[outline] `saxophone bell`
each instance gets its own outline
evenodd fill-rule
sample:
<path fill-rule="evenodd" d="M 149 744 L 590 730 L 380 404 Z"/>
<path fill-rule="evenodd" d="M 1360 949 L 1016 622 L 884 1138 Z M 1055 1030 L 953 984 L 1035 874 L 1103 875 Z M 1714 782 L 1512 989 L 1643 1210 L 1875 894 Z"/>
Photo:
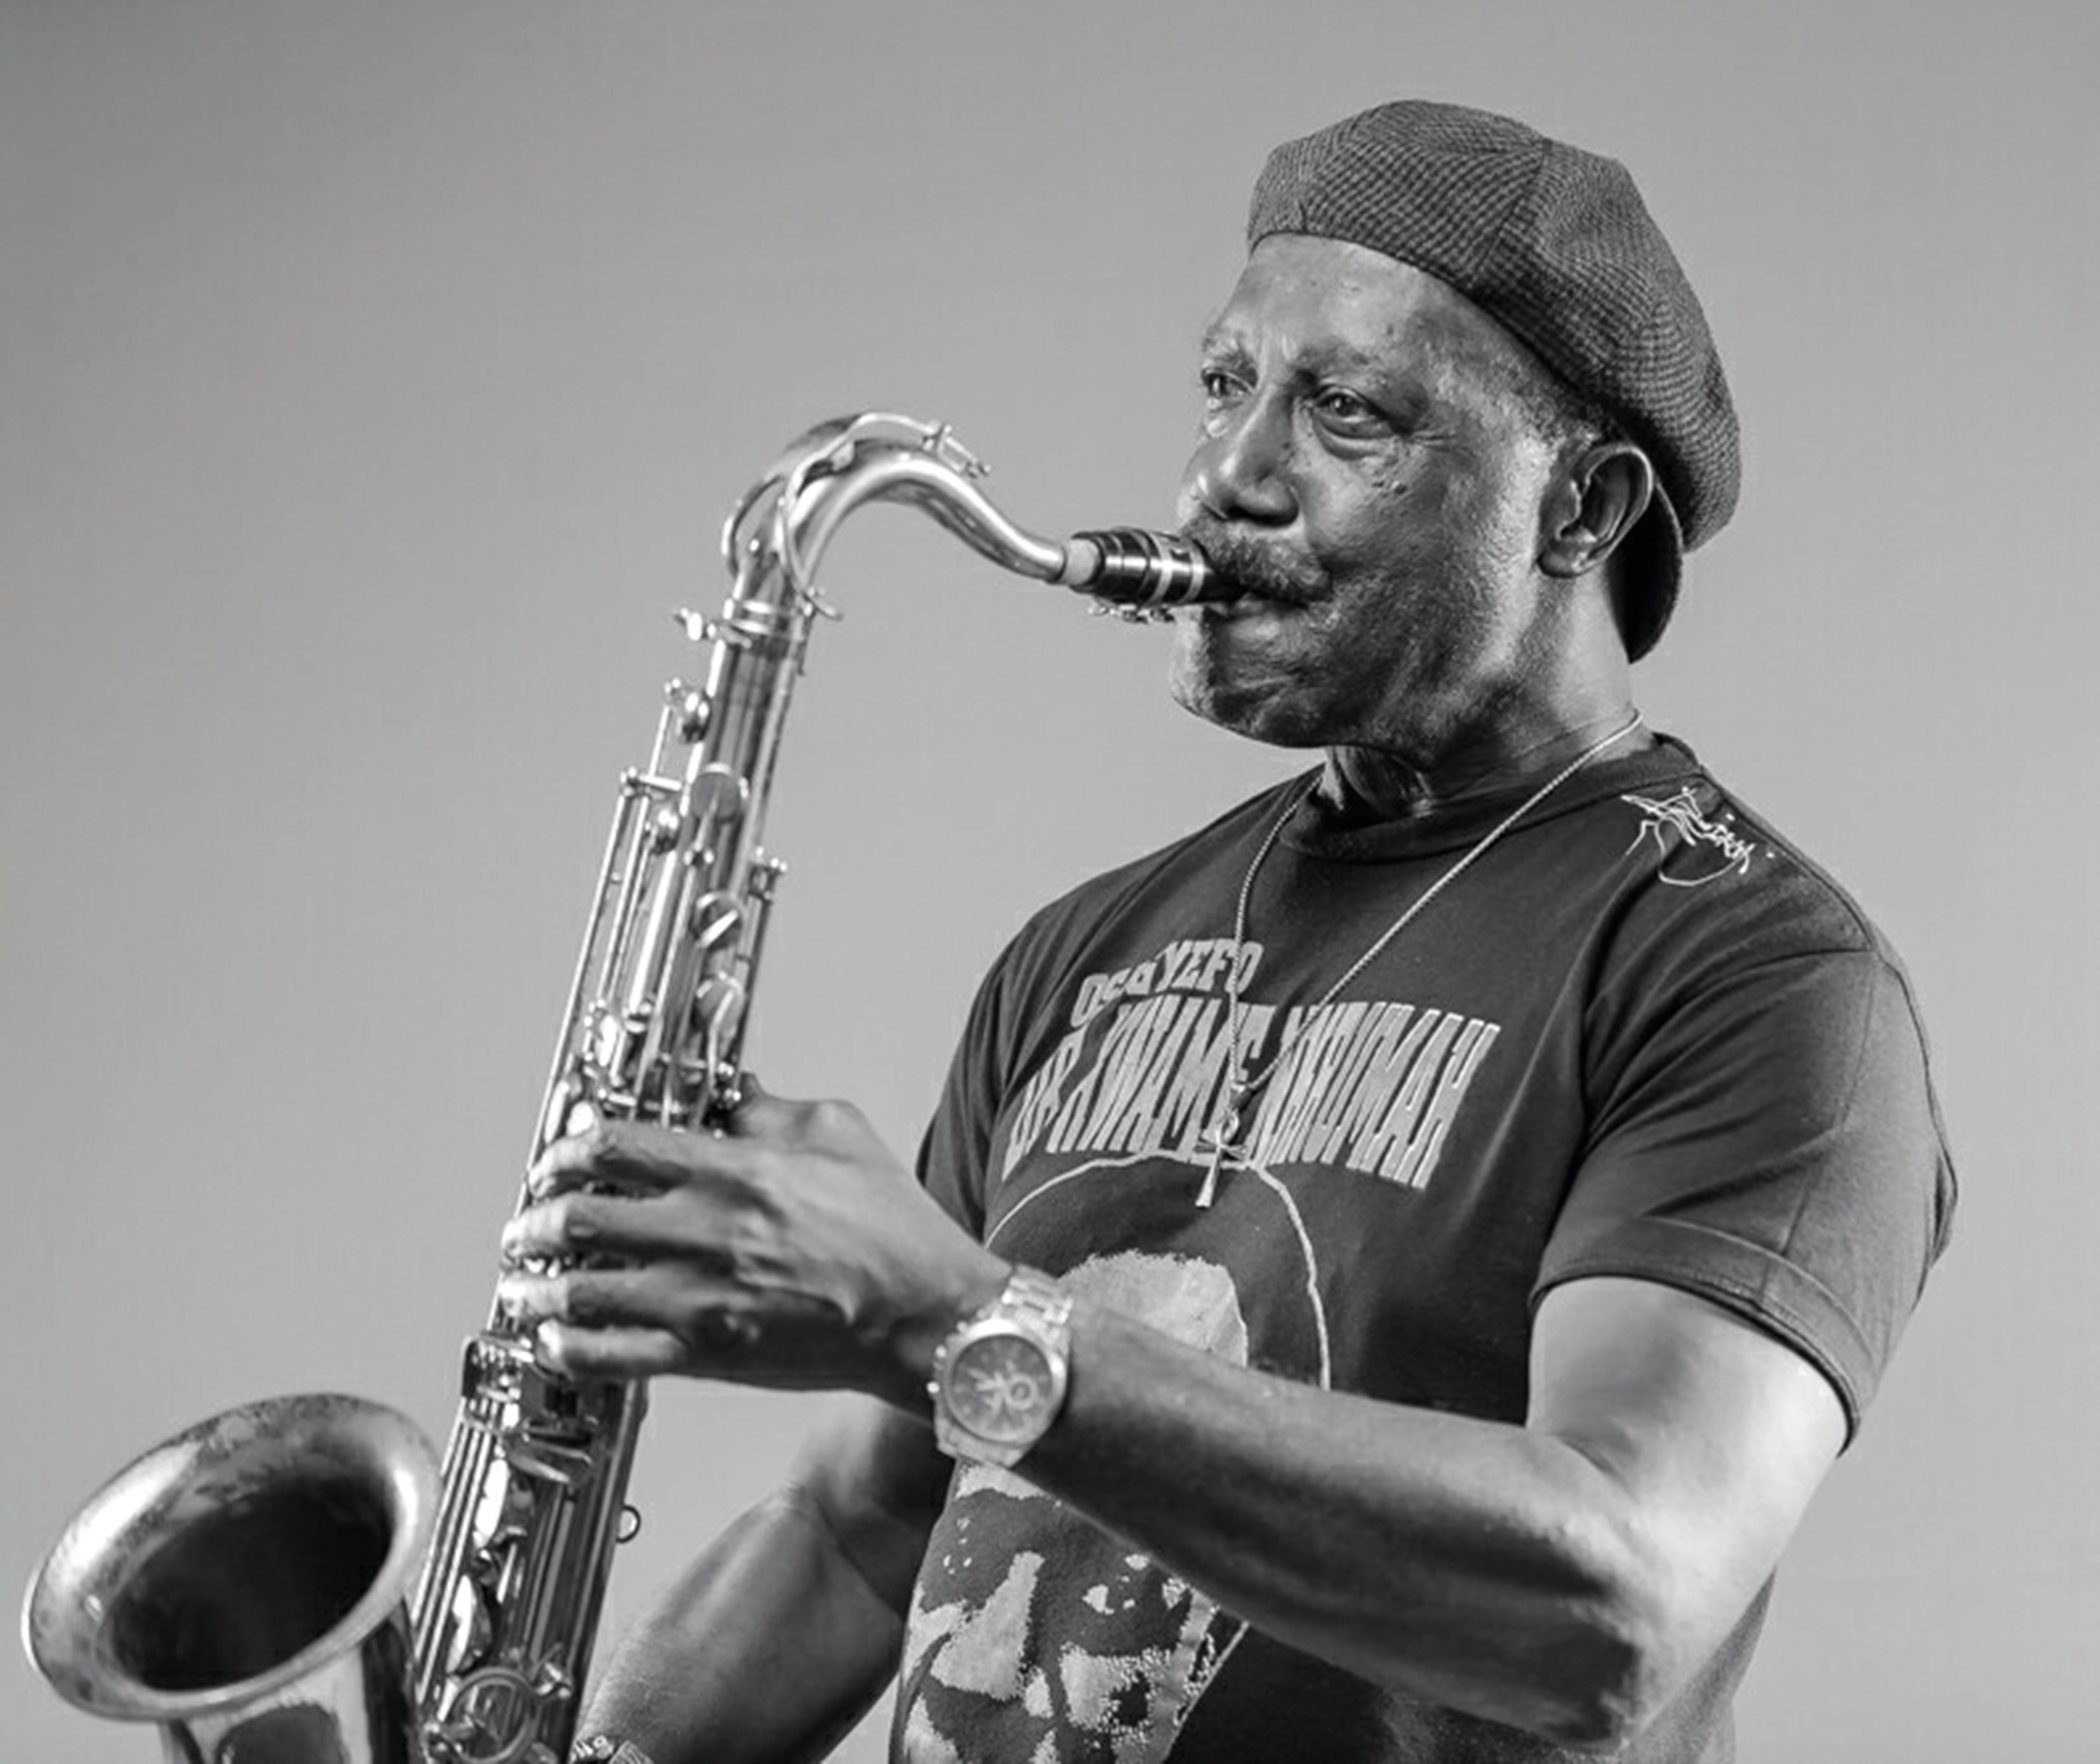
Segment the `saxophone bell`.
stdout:
<path fill-rule="evenodd" d="M 24 1640 L 34 1664 L 60 1694 L 82 1710 L 109 1718 L 157 1722 L 171 1764 L 421 1764 L 410 1683 L 407 1596 L 430 1539 L 439 1486 L 435 1453 L 416 1427 L 395 1410 L 351 1397 L 311 1394 L 250 1404 L 214 1416 L 154 1447 L 119 1472 L 77 1513 L 30 1586 L 23 1615 Z"/>

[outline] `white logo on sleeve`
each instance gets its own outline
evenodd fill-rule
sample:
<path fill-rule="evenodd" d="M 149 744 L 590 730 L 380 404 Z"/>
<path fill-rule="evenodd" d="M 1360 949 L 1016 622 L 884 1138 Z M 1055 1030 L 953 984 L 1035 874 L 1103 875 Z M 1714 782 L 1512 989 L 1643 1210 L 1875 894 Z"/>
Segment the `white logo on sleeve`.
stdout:
<path fill-rule="evenodd" d="M 1698 887 L 1728 874 L 1746 875 L 1760 848 L 1740 836 L 1729 823 L 1726 809 L 1715 819 L 1702 814 L 1692 790 L 1685 786 L 1669 797 L 1658 799 L 1629 792 L 1620 799 L 1639 811 L 1642 818 L 1627 853 L 1652 841 L 1657 854 L 1657 878 L 1669 886 Z"/>

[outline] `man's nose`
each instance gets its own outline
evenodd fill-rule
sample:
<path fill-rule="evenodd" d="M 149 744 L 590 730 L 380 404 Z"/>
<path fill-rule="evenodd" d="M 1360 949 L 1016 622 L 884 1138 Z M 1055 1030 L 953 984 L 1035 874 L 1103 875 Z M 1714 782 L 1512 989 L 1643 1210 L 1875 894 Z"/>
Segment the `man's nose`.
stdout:
<path fill-rule="evenodd" d="M 1297 504 L 1290 481 L 1290 414 L 1287 399 L 1255 394 L 1220 417 L 1214 430 L 1195 450 L 1185 477 L 1184 499 L 1216 518 L 1273 525 L 1286 524 L 1295 514 Z"/>

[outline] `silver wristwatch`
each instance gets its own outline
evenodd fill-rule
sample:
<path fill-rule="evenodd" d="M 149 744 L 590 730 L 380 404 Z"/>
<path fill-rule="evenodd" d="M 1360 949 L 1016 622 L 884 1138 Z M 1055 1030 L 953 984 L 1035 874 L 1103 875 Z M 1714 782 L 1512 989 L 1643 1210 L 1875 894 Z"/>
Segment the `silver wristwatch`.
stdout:
<path fill-rule="evenodd" d="M 1069 1382 L 1070 1297 L 1050 1277 L 1032 1268 L 1016 1267 L 998 1298 L 957 1325 L 936 1352 L 929 1391 L 933 1401 L 936 1440 L 940 1450 L 963 1462 L 1006 1466 L 1017 1463 L 1052 1426 L 1064 1405 Z"/>

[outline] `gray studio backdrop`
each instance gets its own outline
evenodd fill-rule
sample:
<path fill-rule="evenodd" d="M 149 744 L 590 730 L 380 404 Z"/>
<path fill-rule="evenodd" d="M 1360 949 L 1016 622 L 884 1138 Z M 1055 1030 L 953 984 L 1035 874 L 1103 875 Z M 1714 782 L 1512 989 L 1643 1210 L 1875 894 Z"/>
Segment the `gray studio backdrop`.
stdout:
<path fill-rule="evenodd" d="M 2082 1756 L 2095 1719 L 2094 999 L 2091 558 L 2095 25 L 2085 4 L 294 4 L 8 0 L 0 8 L 0 1094 L 7 1161 L 0 1582 L 18 1585 L 70 1508 L 131 1452 L 207 1411 L 269 1391 L 340 1387 L 393 1400 L 439 1434 L 449 1422 L 457 1342 L 481 1316 L 618 770 L 642 759 L 660 681 L 684 659 L 668 611 L 719 598 L 713 533 L 725 505 L 808 422 L 870 405 L 951 419 L 1017 518 L 1043 529 L 1165 517 L 1195 415 L 1193 339 L 1235 274 L 1244 190 L 1270 143 L 1383 97 L 1414 92 L 1502 107 L 1630 163 L 1702 291 L 1737 387 L 1749 449 L 1740 517 L 1694 567 L 1679 626 L 1639 677 L 1643 703 L 1850 884 L 1904 948 L 1928 1012 L 1967 1193 L 1957 1239 L 1859 1444 L 1835 1473 L 1791 1558 L 1743 1712 L 1746 1761 L 1888 1764 Z M 819 632 L 782 778 L 772 843 L 792 865 L 762 984 L 755 1063 L 776 1091 L 857 1098 L 898 1145 L 915 1139 L 977 972 L 1034 903 L 1210 814 L 1290 765 L 1182 717 L 1159 690 L 1162 644 L 991 569 L 913 514 L 883 509 L 846 529 L 829 574 L 846 622 Z M 638 1473 L 646 1526 L 614 1581 L 612 1624 L 770 1480 L 809 1413 L 801 1401 L 665 1387 Z M 15 1757 L 141 1760 L 152 1743 L 73 1717 L 14 1660 L 0 1666 L 0 1725 Z"/>

